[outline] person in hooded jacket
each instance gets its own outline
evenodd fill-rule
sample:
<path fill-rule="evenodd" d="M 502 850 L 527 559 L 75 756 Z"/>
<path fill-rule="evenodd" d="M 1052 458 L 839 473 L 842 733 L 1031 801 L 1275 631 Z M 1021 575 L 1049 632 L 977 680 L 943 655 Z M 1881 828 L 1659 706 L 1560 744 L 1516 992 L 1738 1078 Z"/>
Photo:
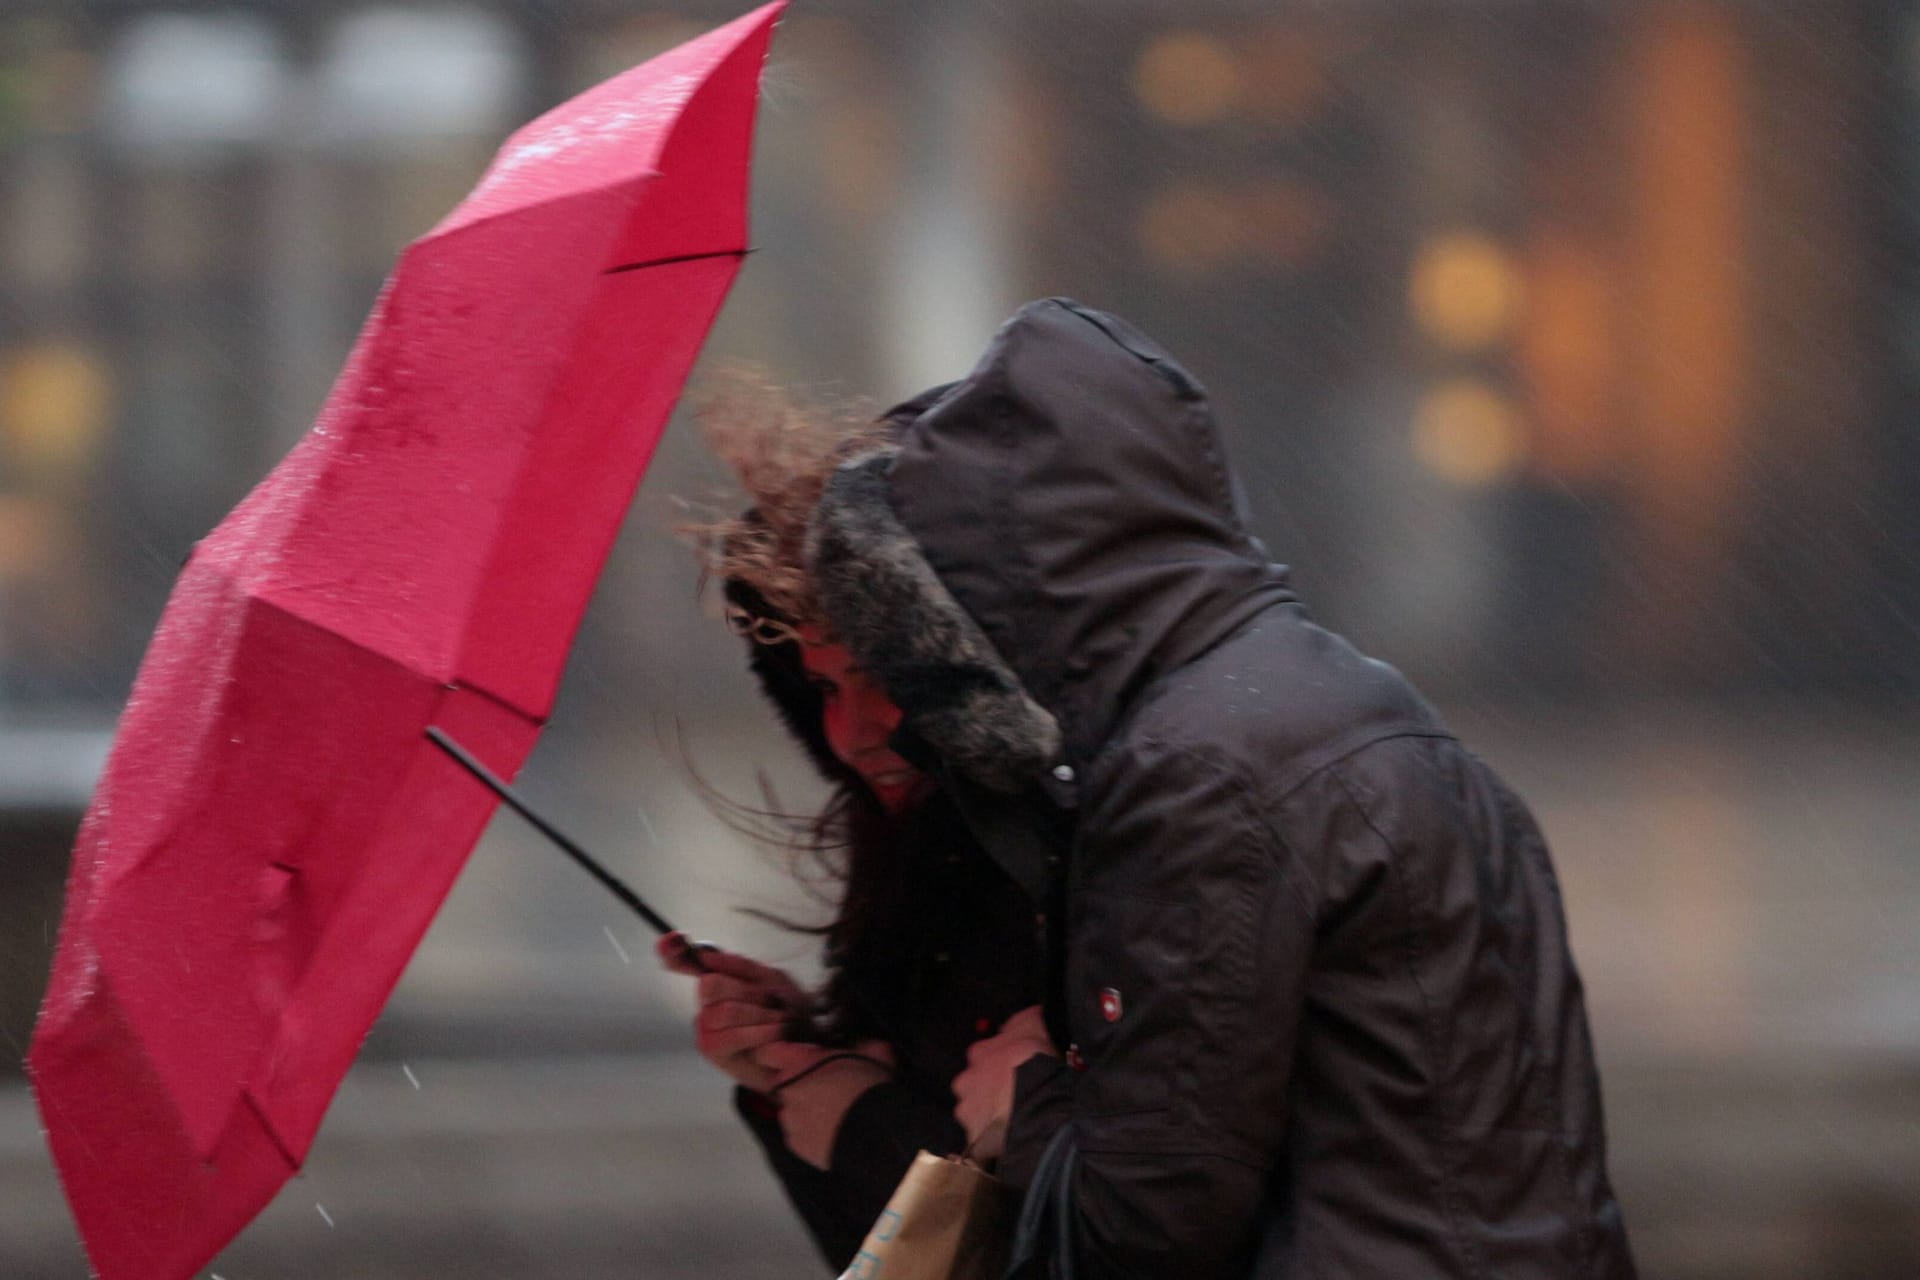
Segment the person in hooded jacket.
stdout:
<path fill-rule="evenodd" d="M 662 938 L 658 954 L 668 967 L 700 979 L 695 1041 L 706 1057 L 736 1082 L 735 1105 L 827 1263 L 837 1275 L 849 1264 L 919 1149 L 955 1154 L 966 1146 L 951 1090 L 971 1042 L 1007 1023 L 1040 998 L 1039 948 L 1033 910 L 1020 890 L 983 854 L 943 793 L 887 747 L 901 712 L 820 625 L 799 560 L 806 518 L 835 456 L 851 441 L 886 438 L 892 423 L 838 423 L 832 415 L 782 404 L 769 415 L 762 389 L 718 397 L 704 412 L 710 443 L 737 468 L 757 503 L 743 518 L 697 529 L 709 568 L 724 575 L 724 609 L 730 629 L 744 638 L 750 670 L 781 721 L 834 791 L 822 814 L 796 824 L 801 850 L 828 863 L 838 882 L 832 922 L 807 932 L 824 936 L 827 979 L 820 991 L 806 992 L 786 973 L 737 954 L 703 946 L 695 954 L 681 934 Z"/>
<path fill-rule="evenodd" d="M 1045 1019 L 1017 1019 L 973 1045 L 952 1090 L 966 1135 L 1027 1198 L 1016 1256 L 1021 1273 L 1105 1277 L 1625 1279 L 1635 1272 L 1609 1177 L 1594 1053 L 1547 845 L 1525 805 L 1396 672 L 1315 623 L 1250 529 L 1203 388 L 1163 350 L 1122 319 L 1054 298 L 1016 313 L 968 376 L 904 409 L 900 438 L 841 465 L 814 510 L 806 561 L 828 625 L 902 712 L 892 747 L 927 772 L 1045 919 Z"/>

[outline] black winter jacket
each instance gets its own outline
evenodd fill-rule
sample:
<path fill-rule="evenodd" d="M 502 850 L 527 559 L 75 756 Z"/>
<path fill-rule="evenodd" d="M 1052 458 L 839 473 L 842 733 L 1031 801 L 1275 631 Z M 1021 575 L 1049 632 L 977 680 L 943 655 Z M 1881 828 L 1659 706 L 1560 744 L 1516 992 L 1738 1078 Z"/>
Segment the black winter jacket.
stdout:
<path fill-rule="evenodd" d="M 975 370 L 918 411 L 900 446 L 848 464 L 828 487 L 809 548 L 833 627 L 906 711 L 902 743 L 931 751 L 989 850 L 1051 913 L 1050 1025 L 1066 1054 L 1022 1067 L 1002 1172 L 1036 1201 L 1081 1277 L 1620 1279 L 1634 1272 L 1608 1175 L 1594 1056 L 1547 846 L 1525 806 L 1396 673 L 1313 623 L 1248 529 L 1203 391 L 1188 373 L 1127 323 L 1058 298 L 1027 306 L 1003 328 Z"/>

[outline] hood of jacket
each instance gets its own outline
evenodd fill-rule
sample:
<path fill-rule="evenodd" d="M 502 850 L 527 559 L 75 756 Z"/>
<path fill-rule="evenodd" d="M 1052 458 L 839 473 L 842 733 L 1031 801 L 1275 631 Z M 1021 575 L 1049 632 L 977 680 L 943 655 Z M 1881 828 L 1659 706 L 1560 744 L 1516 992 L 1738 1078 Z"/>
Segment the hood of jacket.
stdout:
<path fill-rule="evenodd" d="M 1025 305 L 1001 328 L 971 373 L 894 411 L 905 426 L 898 445 L 850 461 L 832 478 L 815 513 L 808 549 L 816 589 L 835 632 L 899 703 L 908 729 L 980 784 L 1007 793 L 1032 787 L 1060 765 L 1090 758 L 1141 691 L 1273 605 L 1294 600 L 1283 566 L 1273 565 L 1250 530 L 1205 391 L 1170 355 L 1127 322 L 1064 298 Z"/>

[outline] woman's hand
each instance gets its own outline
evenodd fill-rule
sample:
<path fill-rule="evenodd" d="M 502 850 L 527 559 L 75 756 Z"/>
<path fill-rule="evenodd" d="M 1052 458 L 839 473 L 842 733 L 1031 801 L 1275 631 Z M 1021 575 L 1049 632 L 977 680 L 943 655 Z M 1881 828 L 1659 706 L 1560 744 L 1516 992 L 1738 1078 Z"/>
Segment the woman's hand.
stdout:
<path fill-rule="evenodd" d="M 658 941 L 655 954 L 668 971 L 699 977 L 699 1009 L 695 1021 L 697 1050 L 725 1074 L 749 1089 L 776 1097 L 786 1144 L 800 1159 L 825 1170 L 841 1120 L 855 1099 L 871 1087 L 892 1077 L 893 1053 L 883 1041 L 866 1042 L 850 1050 L 836 1050 L 786 1039 L 788 1026 L 807 1009 L 808 997 L 786 973 L 737 954 L 690 943 L 681 933 L 668 933 Z"/>
<path fill-rule="evenodd" d="M 977 1040 L 968 1050 L 968 1065 L 951 1083 L 956 1098 L 955 1117 L 967 1134 L 969 1155 L 982 1162 L 1000 1156 L 1014 1100 L 1015 1070 L 1038 1054 L 1059 1056 L 1046 1030 L 1041 1007 L 1035 1004 L 1012 1015 L 995 1035 Z"/>
<path fill-rule="evenodd" d="M 863 1042 L 850 1050 L 839 1050 L 775 1039 L 753 1053 L 754 1062 L 774 1076 L 769 1088 L 779 1102 L 779 1117 L 787 1147 L 798 1157 L 818 1169 L 828 1169 L 840 1124 L 855 1100 L 869 1089 L 891 1078 L 894 1059 L 891 1047 L 882 1041 Z"/>
<path fill-rule="evenodd" d="M 698 977 L 699 1009 L 694 1022 L 698 1052 L 726 1075 L 750 1089 L 764 1093 L 770 1090 L 778 1072 L 754 1061 L 755 1052 L 783 1040 L 787 1024 L 806 1009 L 807 997 L 798 985 L 782 971 L 733 953 L 691 943 L 678 932 L 664 935 L 656 945 L 656 955 L 669 971 Z"/>

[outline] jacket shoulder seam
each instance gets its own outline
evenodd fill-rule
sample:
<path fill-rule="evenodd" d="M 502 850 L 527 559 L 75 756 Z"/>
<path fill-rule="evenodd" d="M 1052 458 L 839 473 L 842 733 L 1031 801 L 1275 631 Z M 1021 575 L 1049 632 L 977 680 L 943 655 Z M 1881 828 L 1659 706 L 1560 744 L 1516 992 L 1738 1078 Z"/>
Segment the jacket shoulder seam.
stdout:
<path fill-rule="evenodd" d="M 1142 745 L 1156 748 L 1229 775 L 1234 784 L 1228 798 L 1243 823 L 1261 838 L 1261 852 L 1272 866 L 1285 875 L 1288 889 L 1307 922 L 1312 925 L 1318 918 L 1318 885 L 1315 870 L 1300 854 L 1275 823 L 1252 800 L 1260 791 L 1240 762 L 1226 754 L 1206 751 L 1195 745 L 1165 738 L 1149 736 L 1141 738 Z"/>
<path fill-rule="evenodd" d="M 1283 802 L 1330 770 L 1370 747 L 1388 741 L 1402 739 L 1429 739 L 1454 740 L 1456 735 L 1444 729 L 1400 725 L 1396 726 L 1372 726 L 1341 735 L 1321 748 L 1308 754 L 1308 763 L 1274 795 L 1275 802 Z"/>

